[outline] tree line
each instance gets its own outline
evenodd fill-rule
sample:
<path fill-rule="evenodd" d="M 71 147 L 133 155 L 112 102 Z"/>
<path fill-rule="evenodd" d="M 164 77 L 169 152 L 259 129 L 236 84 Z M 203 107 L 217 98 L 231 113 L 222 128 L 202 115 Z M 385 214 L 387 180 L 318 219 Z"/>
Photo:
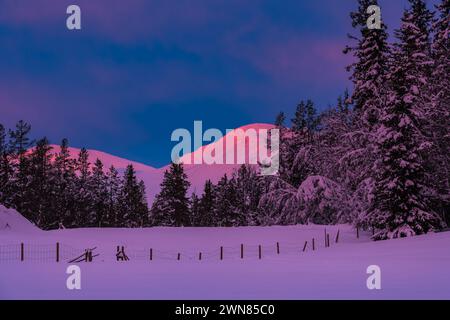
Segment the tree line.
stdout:
<path fill-rule="evenodd" d="M 19 121 L 14 129 L 7 130 L 0 123 L 0 203 L 15 209 L 42 229 L 48 229 L 86 227 L 140 227 L 148 225 L 148 208 L 146 200 L 144 183 L 136 178 L 136 172 L 131 164 L 121 175 L 113 165 L 109 168 L 104 168 L 103 164 L 98 158 L 94 164 L 89 163 L 89 152 L 83 148 L 76 159 L 71 158 L 67 139 L 63 139 L 58 152 L 54 152 L 47 139 L 43 138 L 35 142 L 29 138 L 31 126 L 23 121 Z"/>
<path fill-rule="evenodd" d="M 77 160 L 70 160 L 67 150 L 67 140 L 63 140 L 60 153 L 51 162 L 48 141 L 42 138 L 30 152 L 29 126 L 22 121 L 8 134 L 0 125 L 0 203 L 16 208 L 29 219 L 44 228 L 95 226 L 117 226 L 132 227 L 155 226 L 235 226 L 310 223 L 350 223 L 361 228 L 374 230 L 374 239 L 404 237 L 441 229 L 450 223 L 450 138 L 448 127 L 450 122 L 449 93 L 449 0 L 443 0 L 432 12 L 423 0 L 409 0 L 409 7 L 404 10 L 400 28 L 394 31 L 394 40 L 389 41 L 387 26 L 383 24 L 381 29 L 367 29 L 367 6 L 379 4 L 376 0 L 358 0 L 358 7 L 349 15 L 356 34 L 349 37 L 353 44 L 345 48 L 344 53 L 353 55 L 353 62 L 348 68 L 353 85 L 352 90 L 343 92 L 334 105 L 319 113 L 311 100 L 300 101 L 290 122 L 286 124 L 286 114 L 280 111 L 274 125 L 280 129 L 280 171 L 278 176 L 265 177 L 258 174 L 258 168 L 244 165 L 231 176 L 224 175 L 216 184 L 206 180 L 202 194 L 188 194 L 190 185 L 182 164 L 174 164 L 165 172 L 160 191 L 149 209 L 146 205 L 144 183 L 137 180 L 133 167 L 129 166 L 122 176 L 112 167 L 105 173 L 101 161 L 89 167 L 87 151 L 83 149 Z"/>

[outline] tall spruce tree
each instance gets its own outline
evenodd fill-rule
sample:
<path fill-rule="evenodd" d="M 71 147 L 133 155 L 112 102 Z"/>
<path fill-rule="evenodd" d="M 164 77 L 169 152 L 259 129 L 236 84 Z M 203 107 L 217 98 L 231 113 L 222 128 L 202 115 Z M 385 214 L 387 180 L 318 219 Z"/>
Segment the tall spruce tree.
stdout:
<path fill-rule="evenodd" d="M 122 181 L 118 171 L 114 166 L 111 166 L 107 174 L 107 210 L 105 220 L 106 226 L 111 227 L 118 227 L 119 225 L 118 216 L 120 191 L 122 187 Z"/>
<path fill-rule="evenodd" d="M 190 225 L 196 227 L 201 226 L 200 221 L 201 221 L 200 210 L 200 200 L 198 196 L 197 196 L 194 191 L 191 196 L 190 203 Z"/>
<path fill-rule="evenodd" d="M 136 177 L 136 173 L 134 169 L 133 165 L 128 165 L 124 175 L 123 184 L 119 199 L 119 224 L 123 227 L 143 227 L 147 225 L 148 215 L 149 213 L 145 197 L 145 189 L 143 182 L 139 182 Z"/>
<path fill-rule="evenodd" d="M 106 218 L 108 210 L 108 193 L 107 178 L 104 172 L 103 168 L 103 164 L 101 160 L 97 159 L 94 165 L 92 170 L 92 174 L 89 180 L 89 191 L 91 195 L 92 205 L 92 210 L 89 214 L 87 219 L 89 226 L 99 227 L 103 227 L 107 223 Z"/>
<path fill-rule="evenodd" d="M 10 192 L 12 176 L 13 173 L 9 158 L 9 153 L 7 139 L 6 131 L 4 126 L 0 123 L 0 203 L 7 206 L 11 205 L 10 202 L 11 192 Z"/>
<path fill-rule="evenodd" d="M 29 136 L 31 129 L 31 125 L 22 120 L 20 120 L 16 125 L 15 130 L 9 130 L 10 138 L 10 145 L 14 152 L 18 155 L 23 155 L 32 145 L 34 141 L 31 140 Z"/>
<path fill-rule="evenodd" d="M 75 227 L 88 226 L 89 224 L 88 216 L 91 211 L 92 213 L 92 196 L 90 192 L 89 186 L 89 182 L 91 175 L 90 165 L 89 158 L 89 152 L 84 148 L 82 148 L 79 153 L 78 158 L 76 162 L 76 169 L 78 177 L 76 181 L 75 205 L 74 209 L 75 215 L 73 218 L 72 223 L 69 227 Z"/>
<path fill-rule="evenodd" d="M 238 196 L 236 187 L 234 179 L 229 179 L 226 174 L 225 174 L 219 181 L 216 187 L 216 200 L 214 210 L 214 216 L 216 219 L 218 226 L 223 227 L 241 226 L 246 219 L 243 213 L 239 211 L 238 204 Z"/>
<path fill-rule="evenodd" d="M 207 180 L 204 185 L 204 189 L 199 205 L 199 214 L 198 225 L 206 227 L 214 227 L 217 223 L 217 218 L 214 214 L 214 208 L 216 201 L 216 196 L 215 187 L 211 181 L 212 180 Z"/>
<path fill-rule="evenodd" d="M 67 139 L 63 139 L 60 145 L 60 151 L 55 155 L 53 172 L 55 176 L 55 185 L 54 183 L 55 194 L 52 208 L 57 212 L 59 217 L 58 222 L 58 227 L 63 228 L 72 224 L 73 221 L 75 201 L 74 194 L 76 194 L 76 189 L 75 185 L 76 181 L 75 162 L 71 157 L 69 149 L 69 144 Z"/>
<path fill-rule="evenodd" d="M 258 205 L 263 192 L 263 178 L 259 176 L 257 172 L 250 166 L 246 165 L 242 165 L 233 176 L 233 181 L 236 191 L 236 205 L 238 212 L 242 215 L 244 219 L 240 221 L 241 225 L 259 225 L 258 214 Z"/>
<path fill-rule="evenodd" d="M 285 126 L 285 123 L 286 117 L 284 113 L 285 112 L 280 112 L 277 116 L 275 120 L 274 125 L 279 128 L 281 128 Z"/>
<path fill-rule="evenodd" d="M 36 146 L 30 156 L 27 175 L 28 182 L 24 193 L 24 197 L 20 204 L 21 210 L 19 211 L 32 221 L 35 221 L 40 228 L 47 229 L 52 229 L 57 228 L 56 224 L 58 220 L 57 213 L 52 209 L 51 204 L 55 195 L 54 182 L 52 173 L 51 152 L 52 148 L 46 138 L 37 141 Z"/>
<path fill-rule="evenodd" d="M 379 230 L 375 236 L 376 239 L 383 239 L 409 236 L 423 233 L 440 228 L 442 221 L 430 206 L 429 199 L 425 196 L 427 192 L 425 164 L 425 156 L 429 149 L 430 144 L 422 130 L 424 112 L 423 99 L 426 81 L 426 71 L 428 67 L 429 56 L 427 52 L 427 38 L 423 33 L 422 27 L 429 18 L 427 10 L 423 9 L 421 1 L 411 1 L 411 8 L 405 11 L 400 29 L 395 33 L 399 41 L 394 52 L 394 57 L 396 64 L 392 65 L 389 73 L 390 89 L 385 109 L 382 114 L 376 143 L 378 148 L 380 157 L 375 166 L 376 179 L 373 205 L 368 212 L 365 222 L 375 227 Z"/>
<path fill-rule="evenodd" d="M 357 41 L 355 45 L 346 47 L 343 53 L 350 53 L 355 57 L 355 62 L 347 67 L 348 71 L 352 71 L 351 79 L 354 84 L 352 99 L 355 110 L 359 112 L 362 120 L 365 124 L 372 125 L 376 124 L 384 104 L 385 86 L 386 76 L 388 69 L 388 63 L 389 47 L 387 41 L 386 25 L 382 23 L 381 29 L 368 29 L 366 20 L 370 17 L 366 10 L 372 5 L 378 5 L 378 0 L 358 0 L 358 10 L 351 13 L 352 26 L 360 33 L 356 36 L 349 35 L 349 39 Z"/>
<path fill-rule="evenodd" d="M 187 194 L 190 184 L 184 171 L 183 164 L 172 163 L 169 169 L 164 174 L 160 192 L 156 197 L 151 210 L 152 224 L 159 226 L 190 226 L 189 200 Z"/>
<path fill-rule="evenodd" d="M 432 55 L 434 64 L 430 83 L 431 91 L 431 103 L 427 115 L 427 130 L 431 134 L 433 143 L 432 151 L 429 155 L 430 181 L 435 187 L 436 192 L 433 196 L 433 207 L 443 216 L 446 221 L 447 225 L 450 225 L 450 137 L 448 130 L 450 119 L 450 40 L 449 36 L 450 32 L 450 1 L 444 0 L 437 7 L 438 14 L 432 25 L 432 32 L 434 35 L 432 46 Z"/>
<path fill-rule="evenodd" d="M 14 174 L 11 178 L 12 182 L 10 191 L 11 195 L 10 199 L 12 206 L 19 210 L 19 213 L 26 209 L 24 204 L 28 201 L 25 194 L 27 191 L 29 181 L 28 177 L 30 161 L 25 155 L 27 149 L 31 147 L 34 142 L 30 139 L 29 135 L 32 127 L 27 123 L 21 120 L 16 125 L 15 130 L 9 130 L 9 156 L 13 168 Z"/>
<path fill-rule="evenodd" d="M 306 131 L 313 131 L 317 129 L 318 122 L 317 113 L 316 109 L 313 102 L 309 98 L 306 102 L 302 100 L 297 106 L 296 111 L 294 117 L 291 121 L 292 121 L 292 129 L 299 132 Z"/>

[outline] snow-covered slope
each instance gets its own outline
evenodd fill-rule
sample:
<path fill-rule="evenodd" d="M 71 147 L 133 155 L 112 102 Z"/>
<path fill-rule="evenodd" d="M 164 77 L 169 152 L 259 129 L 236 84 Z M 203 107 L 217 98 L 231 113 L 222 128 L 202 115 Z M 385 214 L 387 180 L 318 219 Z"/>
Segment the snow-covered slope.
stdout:
<path fill-rule="evenodd" d="M 136 171 L 142 172 L 146 172 L 150 173 L 159 170 L 150 166 L 133 161 L 125 159 L 103 152 L 95 150 L 88 150 L 89 154 L 89 163 L 94 164 L 97 159 L 101 160 L 103 164 L 105 169 L 107 169 L 113 165 L 117 169 L 122 172 L 129 164 L 133 165 Z M 76 159 L 80 153 L 80 149 L 76 148 L 69 147 L 69 151 L 71 158 Z M 52 145 L 52 153 L 56 154 L 60 152 L 60 146 L 56 145 Z"/>
<path fill-rule="evenodd" d="M 359 240 L 353 228 L 344 225 L 332 226 L 302 225 L 294 226 L 224 228 L 71 229 L 43 232 L 36 236 L 16 236 L 12 233 L 4 237 L 0 234 L 0 299 L 450 299 L 450 279 L 448 272 L 450 265 L 450 232 L 438 233 L 415 237 L 373 242 L 369 240 L 370 233 L 361 232 Z M 82 271 L 82 290 L 66 290 L 66 261 L 78 256 L 84 249 L 94 247 L 97 256 L 92 263 L 78 263 Z M 381 268 L 381 290 L 369 290 L 366 285 L 368 277 L 367 267 L 375 264 Z M 116 261 L 116 245 L 123 245 L 130 261 L 126 262 Z M 2 254 L 1 245 L 3 241 L 15 245 L 15 254 L 4 254 L 5 261 L 1 261 Z M 61 263 L 55 263 L 55 242 L 61 243 Z M 25 259 L 22 263 L 19 258 L 20 242 L 25 242 Z M 330 247 L 324 248 L 324 227 L 331 237 Z M 244 244 L 244 259 L 240 258 L 240 244 Z M 258 245 L 262 245 L 262 258 L 258 260 Z M 224 258 L 220 261 L 220 246 L 224 246 Z M 153 248 L 153 259 L 149 260 L 149 248 Z M 316 239 L 314 252 L 311 247 L 312 238 Z M 335 244 L 335 237 L 340 230 L 339 242 Z M 203 252 L 202 261 L 198 260 L 198 252 Z M 304 241 L 308 241 L 307 248 L 303 252 Z M 32 256 L 35 249 L 41 254 Z M 281 252 L 277 253 L 277 241 Z M 177 260 L 178 252 L 182 257 Z"/>
<path fill-rule="evenodd" d="M 274 125 L 257 123 L 237 128 L 226 135 L 221 139 L 183 156 L 181 160 L 185 165 L 185 170 L 191 184 L 190 192 L 202 193 L 205 181 L 209 179 L 215 184 L 224 174 L 230 175 L 241 166 L 238 164 L 216 164 L 212 165 L 204 164 L 188 164 L 193 163 L 193 159 L 201 155 L 205 148 L 218 148 L 223 145 L 224 156 L 231 151 L 233 146 L 227 145 L 226 141 L 228 136 L 235 135 L 234 154 L 237 155 L 237 147 L 241 142 L 245 141 L 245 134 L 250 130 L 254 130 L 258 134 L 260 129 L 267 130 L 272 129 Z M 168 169 L 170 164 L 158 169 L 147 165 L 118 157 L 96 150 L 89 150 L 89 162 L 93 163 L 99 158 L 103 163 L 105 168 L 109 168 L 112 164 L 122 173 L 128 164 L 133 164 L 139 179 L 143 180 L 146 186 L 148 203 L 152 203 L 155 196 L 159 192 L 164 173 Z M 245 163 L 255 163 L 257 159 L 254 153 L 249 153 L 246 147 L 245 154 Z M 77 158 L 80 151 L 78 148 L 69 148 L 70 153 L 72 158 Z M 54 145 L 52 152 L 57 153 L 61 148 Z"/>
<path fill-rule="evenodd" d="M 8 209 L 1 205 L 0 206 L 0 234 L 4 234 L 13 232 L 16 233 L 25 233 L 30 234 L 30 233 L 34 234 L 36 232 L 40 231 L 38 228 L 16 211 L 12 209 Z"/>

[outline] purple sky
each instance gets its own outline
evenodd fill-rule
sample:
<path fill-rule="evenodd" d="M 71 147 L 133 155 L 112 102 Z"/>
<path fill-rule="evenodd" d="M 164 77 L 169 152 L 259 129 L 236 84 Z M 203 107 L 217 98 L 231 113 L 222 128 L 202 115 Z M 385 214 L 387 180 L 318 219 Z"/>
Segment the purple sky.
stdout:
<path fill-rule="evenodd" d="M 355 8 L 356 1 L 346 0 L 286 1 L 206 0 L 151 1 L 147 0 L 59 0 L 0 0 L 0 122 L 10 127 L 18 120 L 23 119 L 31 123 L 36 137 L 47 136 L 55 144 L 65 137 L 69 138 L 72 146 L 96 149 L 159 167 L 169 162 L 171 148 L 170 133 L 177 128 L 192 128 L 194 120 L 204 120 L 204 127 L 215 127 L 223 130 L 254 122 L 271 122 L 281 109 L 291 117 L 296 104 L 302 99 L 312 98 L 321 110 L 333 102 L 350 84 L 344 68 L 350 59 L 342 54 L 350 27 L 349 11 Z M 406 0 L 381 1 L 383 17 L 390 29 L 397 27 Z M 66 9 L 69 4 L 78 4 L 82 11 L 82 31 L 68 31 L 65 26 Z"/>

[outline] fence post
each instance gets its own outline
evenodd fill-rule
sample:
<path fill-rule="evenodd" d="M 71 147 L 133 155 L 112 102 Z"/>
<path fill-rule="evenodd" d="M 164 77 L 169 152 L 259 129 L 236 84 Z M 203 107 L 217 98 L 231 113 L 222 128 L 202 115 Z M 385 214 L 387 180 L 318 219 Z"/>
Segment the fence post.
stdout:
<path fill-rule="evenodd" d="M 305 252 L 307 247 L 307 243 L 308 243 L 306 240 L 303 248 L 303 252 Z"/>
<path fill-rule="evenodd" d="M 330 234 L 327 234 L 327 246 L 330 247 Z"/>
<path fill-rule="evenodd" d="M 24 243 L 21 243 L 21 261 L 24 261 Z"/>
<path fill-rule="evenodd" d="M 259 247 L 259 259 L 262 259 L 262 248 L 260 244 Z"/>
<path fill-rule="evenodd" d="M 245 258 L 244 257 L 244 246 L 245 245 L 241 244 L 241 259 Z"/>
<path fill-rule="evenodd" d="M 223 260 L 223 246 L 221 246 L 220 249 L 220 260 Z"/>
<path fill-rule="evenodd" d="M 312 246 L 313 252 L 315 249 L 315 240 L 316 239 L 312 238 Z"/>
<path fill-rule="evenodd" d="M 60 258 L 60 246 L 58 241 L 56 244 L 56 262 L 59 262 Z"/>
<path fill-rule="evenodd" d="M 324 230 L 324 235 L 325 247 L 329 246 L 327 244 L 327 236 L 326 227 Z"/>
<path fill-rule="evenodd" d="M 357 232 L 357 239 L 359 239 L 359 228 L 358 226 L 356 230 Z"/>
<path fill-rule="evenodd" d="M 280 254 L 280 245 L 278 241 L 277 244 L 277 254 Z"/>
<path fill-rule="evenodd" d="M 338 231 L 336 235 L 335 242 L 336 243 L 338 243 L 339 239 L 340 230 L 338 228 Z"/>
<path fill-rule="evenodd" d="M 150 261 L 154 260 L 153 259 L 153 250 L 154 249 L 150 248 Z"/>

